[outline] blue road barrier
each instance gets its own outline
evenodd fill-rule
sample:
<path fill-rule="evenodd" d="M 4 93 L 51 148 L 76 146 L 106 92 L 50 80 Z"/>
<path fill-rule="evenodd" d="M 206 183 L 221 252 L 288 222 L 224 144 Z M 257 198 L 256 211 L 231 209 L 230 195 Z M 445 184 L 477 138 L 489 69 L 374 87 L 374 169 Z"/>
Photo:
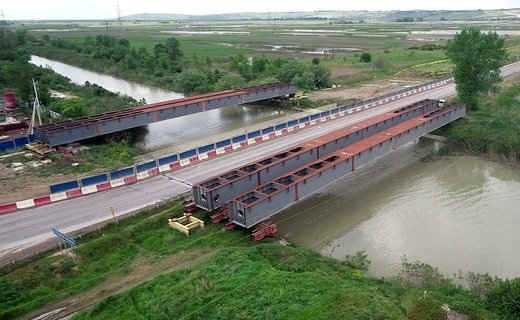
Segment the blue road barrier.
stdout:
<path fill-rule="evenodd" d="M 240 135 L 232 138 L 232 142 L 235 143 L 241 142 L 246 140 L 246 135 L 244 134 L 245 135 Z"/>
<path fill-rule="evenodd" d="M 155 160 L 149 162 L 137 165 L 136 166 L 136 171 L 137 173 L 145 171 L 152 169 L 156 167 L 156 163 Z"/>
<path fill-rule="evenodd" d="M 94 176 L 88 177 L 81 179 L 81 186 L 95 185 L 96 184 L 108 181 L 108 176 L 105 172 L 105 174 L 102 174 Z"/>
<path fill-rule="evenodd" d="M 231 145 L 231 139 L 225 139 L 227 140 L 223 140 L 216 143 L 216 148 L 221 148 L 226 146 Z"/>
<path fill-rule="evenodd" d="M 132 167 L 127 167 L 129 168 L 124 168 L 110 173 L 110 177 L 113 181 L 113 179 L 117 179 L 132 175 L 134 174 L 134 168 Z"/>
<path fill-rule="evenodd" d="M 179 154 L 179 158 L 182 159 L 189 158 L 195 156 L 197 154 L 196 149 L 192 149 L 192 150 L 185 151 Z"/>
<path fill-rule="evenodd" d="M 172 155 L 170 156 L 158 159 L 159 163 L 159 165 L 163 165 L 171 163 L 177 161 L 178 158 L 177 155 Z"/>
<path fill-rule="evenodd" d="M 71 181 L 63 183 L 53 185 L 49 186 L 50 190 L 51 193 L 55 193 L 62 192 L 73 189 L 79 188 L 79 186 L 78 181 L 74 180 L 75 181 Z"/>
<path fill-rule="evenodd" d="M 215 149 L 215 145 L 213 144 L 208 144 L 210 145 L 203 146 L 198 148 L 198 153 L 201 154 L 201 153 L 205 153 L 214 149 Z"/>

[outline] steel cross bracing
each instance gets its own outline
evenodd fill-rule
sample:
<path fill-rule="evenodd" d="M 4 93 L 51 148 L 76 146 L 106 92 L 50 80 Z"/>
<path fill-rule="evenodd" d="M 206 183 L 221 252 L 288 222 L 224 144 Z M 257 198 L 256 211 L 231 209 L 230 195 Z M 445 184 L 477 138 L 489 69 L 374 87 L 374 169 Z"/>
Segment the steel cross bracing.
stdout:
<path fill-rule="evenodd" d="M 304 165 L 248 191 L 229 201 L 228 206 L 230 221 L 241 226 L 249 228 L 267 219 L 279 211 L 308 196 L 332 182 L 398 147 L 464 116 L 466 109 L 464 105 L 453 105 L 436 109 L 428 113 L 397 124 L 343 148 Z"/>
<path fill-rule="evenodd" d="M 273 155 L 229 171 L 196 184 L 192 188 L 194 201 L 198 207 L 211 211 L 217 209 L 231 199 L 246 191 L 258 186 L 265 182 L 281 176 L 286 173 L 309 162 L 331 153 L 395 125 L 417 116 L 425 114 L 437 108 L 438 100 L 427 99 L 408 106 L 386 113 L 365 120 L 324 135 L 281 151 Z"/>
<path fill-rule="evenodd" d="M 97 115 L 68 120 L 35 128 L 35 139 L 54 146 L 136 127 L 156 122 L 214 109 L 296 94 L 297 89 L 293 84 L 281 83 L 264 85 L 200 95 L 167 101 L 131 108 L 109 112 Z"/>

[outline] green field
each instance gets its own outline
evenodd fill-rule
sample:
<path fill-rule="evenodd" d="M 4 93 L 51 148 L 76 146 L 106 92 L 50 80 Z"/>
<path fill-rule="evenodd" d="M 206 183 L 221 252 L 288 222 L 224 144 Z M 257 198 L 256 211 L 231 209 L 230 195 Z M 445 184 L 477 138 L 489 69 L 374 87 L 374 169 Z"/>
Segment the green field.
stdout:
<path fill-rule="evenodd" d="M 248 56 L 291 57 L 308 60 L 318 56 L 330 68 L 337 84 L 350 84 L 378 77 L 405 76 L 424 78 L 437 78 L 448 73 L 452 67 L 447 63 L 434 67 L 421 65 L 445 59 L 444 50 L 420 50 L 427 45 L 444 45 L 454 32 L 465 26 L 475 25 L 484 30 L 491 30 L 508 34 L 506 43 L 512 54 L 510 58 L 516 60 L 520 55 L 518 47 L 520 31 L 520 26 L 507 21 L 451 22 L 417 22 L 413 23 L 379 22 L 343 24 L 336 21 L 317 20 L 288 20 L 282 21 L 165 21 L 146 22 L 140 21 L 118 23 L 110 22 L 107 27 L 103 21 L 68 23 L 27 23 L 15 27 L 21 27 L 37 37 L 47 34 L 52 38 L 59 38 L 81 40 L 85 37 L 103 34 L 129 39 L 135 49 L 143 47 L 152 52 L 155 45 L 173 36 L 179 40 L 188 66 L 195 57 L 202 61 L 209 57 L 216 67 L 228 61 L 229 57 L 241 54 Z M 373 56 L 373 62 L 368 64 L 358 63 L 360 52 L 370 52 Z"/>

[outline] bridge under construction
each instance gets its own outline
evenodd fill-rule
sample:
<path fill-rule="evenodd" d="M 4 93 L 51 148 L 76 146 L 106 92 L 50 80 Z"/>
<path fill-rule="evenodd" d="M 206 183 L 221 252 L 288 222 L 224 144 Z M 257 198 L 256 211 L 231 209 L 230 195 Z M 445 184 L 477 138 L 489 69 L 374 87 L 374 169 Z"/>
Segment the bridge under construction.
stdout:
<path fill-rule="evenodd" d="M 277 231 L 277 226 L 264 222 L 276 213 L 310 195 L 337 179 L 363 166 L 401 146 L 464 116 L 467 108 L 463 105 L 440 106 L 438 100 L 424 100 L 403 108 L 376 116 L 297 145 L 260 160 L 239 167 L 196 184 L 192 188 L 193 200 L 197 206 L 213 213 L 210 221 L 217 223 L 223 220 L 227 221 L 226 228 L 231 229 L 237 226 L 248 228 L 256 227 L 253 231 L 253 239 L 258 240 Z"/>
<path fill-rule="evenodd" d="M 275 83 L 234 90 L 230 90 L 219 92 L 188 97 L 131 108 L 109 112 L 93 116 L 90 116 L 44 125 L 34 129 L 35 139 L 52 146 L 56 146 L 81 140 L 137 127 L 165 120 L 205 111 L 280 97 L 293 97 L 297 90 L 296 85 L 285 83 Z"/>

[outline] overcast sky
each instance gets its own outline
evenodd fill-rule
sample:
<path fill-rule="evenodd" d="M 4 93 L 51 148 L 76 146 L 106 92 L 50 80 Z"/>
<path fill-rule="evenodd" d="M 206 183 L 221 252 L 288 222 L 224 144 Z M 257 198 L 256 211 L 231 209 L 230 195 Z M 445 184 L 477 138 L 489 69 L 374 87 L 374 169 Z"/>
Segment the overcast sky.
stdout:
<path fill-rule="evenodd" d="M 434 10 L 443 9 L 449 10 L 458 9 L 487 9 L 516 8 L 520 7 L 520 0 L 474 0 L 470 1 L 444 0 L 428 1 L 406 0 L 393 1 L 383 0 L 329 0 L 325 1 L 305 0 L 282 1 L 278 0 L 260 0 L 256 1 L 238 0 L 135 0 L 128 1 L 117 0 L 3 0 L 0 4 L 0 8 L 4 14 L 6 20 L 38 19 L 42 20 L 53 19 L 103 19 L 117 17 L 117 5 L 119 4 L 122 16 L 141 13 L 208 14 L 242 12 L 312 11 L 317 10 L 399 10 L 430 9 Z"/>

